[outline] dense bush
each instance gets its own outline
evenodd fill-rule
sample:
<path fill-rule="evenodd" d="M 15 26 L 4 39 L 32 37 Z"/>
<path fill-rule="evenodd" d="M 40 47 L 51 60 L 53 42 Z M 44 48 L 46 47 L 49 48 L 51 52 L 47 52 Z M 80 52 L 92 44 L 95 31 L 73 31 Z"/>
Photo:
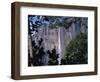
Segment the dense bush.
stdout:
<path fill-rule="evenodd" d="M 65 54 L 64 58 L 61 59 L 61 63 L 62 65 L 69 64 L 87 64 L 88 63 L 87 58 L 88 58 L 87 55 L 87 34 L 83 33 L 79 33 L 81 34 L 79 35 L 69 43 L 65 50 Z"/>

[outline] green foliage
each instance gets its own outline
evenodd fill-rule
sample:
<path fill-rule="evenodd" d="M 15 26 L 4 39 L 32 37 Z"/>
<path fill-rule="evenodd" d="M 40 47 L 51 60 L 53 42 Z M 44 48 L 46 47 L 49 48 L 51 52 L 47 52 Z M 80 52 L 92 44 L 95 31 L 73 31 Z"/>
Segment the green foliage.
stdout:
<path fill-rule="evenodd" d="M 61 17 L 57 16 L 59 17 L 53 16 L 55 17 L 51 16 L 53 17 L 48 16 L 47 18 L 49 19 L 50 25 L 49 23 L 49 28 L 56 28 L 60 26 L 65 27 L 67 29 L 74 23 L 78 22 L 76 21 L 81 21 L 81 18 L 75 17 Z M 53 22 L 50 22 L 51 21 Z"/>
<path fill-rule="evenodd" d="M 57 28 L 57 26 L 61 26 L 60 18 L 55 16 L 50 16 L 46 17 L 49 19 L 49 28 L 54 29 L 52 28 Z"/>
<path fill-rule="evenodd" d="M 32 46 L 31 44 L 32 48 L 32 52 L 33 54 L 32 55 L 34 56 L 30 57 L 30 53 L 28 53 L 28 66 L 32 66 L 31 65 L 35 66 L 39 66 L 43 65 L 42 57 L 45 55 L 46 55 L 44 51 L 43 44 L 42 46 L 43 41 L 42 37 L 40 40 L 37 40 L 37 45 L 36 42 L 33 40 L 32 42 L 32 36 L 31 38 L 31 42 Z M 28 23 L 28 34 L 31 36 L 33 32 L 37 32 L 38 34 L 38 28 L 42 25 L 43 21 L 44 20 L 48 20 L 42 16 L 29 16 Z M 32 22 L 33 19 L 31 18 L 36 17 L 37 17 L 36 21 L 35 19 L 33 24 L 33 20 Z M 32 27 L 31 29 L 29 28 Z M 41 17 L 41 21 L 40 19 Z"/>
<path fill-rule="evenodd" d="M 46 16 L 50 22 L 54 22 L 55 20 L 55 19 L 59 18 L 56 16 Z"/>
<path fill-rule="evenodd" d="M 66 28 L 67 30 L 72 24 L 74 19 L 75 20 L 75 18 L 71 17 L 65 17 L 62 21 L 62 26 Z M 72 20 L 70 20 L 71 18 Z M 73 18 L 73 19 L 72 19 L 72 18 Z"/>
<path fill-rule="evenodd" d="M 58 56 L 60 55 L 56 53 L 56 49 L 52 49 L 51 51 L 49 50 L 46 52 L 49 54 L 49 58 L 48 65 L 58 65 Z"/>
<path fill-rule="evenodd" d="M 53 29 L 58 27 L 54 24 L 49 24 L 49 28 Z"/>
<path fill-rule="evenodd" d="M 30 55 L 28 55 L 28 66 L 32 66 L 30 65 L 37 66 L 43 66 L 42 58 L 46 53 L 44 50 L 43 46 L 42 48 L 41 45 L 43 40 L 41 40 L 37 43 L 39 43 L 39 45 L 36 45 L 35 41 L 32 42 L 33 50 L 33 57 L 30 57 Z M 48 65 L 58 65 L 58 58 L 59 54 L 56 53 L 56 49 L 54 48 L 55 49 L 50 50 L 52 51 L 48 50 L 47 53 L 49 56 Z"/>
<path fill-rule="evenodd" d="M 61 64 L 65 65 L 66 64 L 87 64 L 87 35 L 83 33 L 79 33 L 81 34 L 79 35 L 74 39 L 70 42 L 66 48 L 65 56 L 64 57 L 61 61 Z"/>
<path fill-rule="evenodd" d="M 35 42 L 36 41 L 32 41 L 32 45 L 33 49 L 32 48 L 33 52 L 33 57 L 30 57 L 30 55 L 28 55 L 29 57 L 28 56 L 29 60 L 28 58 L 28 64 L 30 67 L 32 63 L 33 66 L 39 66 L 43 65 L 42 58 L 45 54 L 44 48 L 41 46 L 43 41 L 42 37 L 38 42 L 38 46 Z"/>

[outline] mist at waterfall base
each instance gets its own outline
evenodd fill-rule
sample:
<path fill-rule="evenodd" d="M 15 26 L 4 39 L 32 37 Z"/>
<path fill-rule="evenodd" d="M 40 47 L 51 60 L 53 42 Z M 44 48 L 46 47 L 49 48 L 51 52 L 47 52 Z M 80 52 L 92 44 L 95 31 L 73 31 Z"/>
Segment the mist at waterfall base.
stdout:
<path fill-rule="evenodd" d="M 51 16 L 33 15 L 28 15 L 28 66 L 46 66 L 63 65 L 71 65 L 84 64 L 88 64 L 88 45 L 87 47 L 88 40 L 88 36 L 87 38 L 88 32 L 88 18 L 86 17 L 78 17 L 60 16 Z"/>

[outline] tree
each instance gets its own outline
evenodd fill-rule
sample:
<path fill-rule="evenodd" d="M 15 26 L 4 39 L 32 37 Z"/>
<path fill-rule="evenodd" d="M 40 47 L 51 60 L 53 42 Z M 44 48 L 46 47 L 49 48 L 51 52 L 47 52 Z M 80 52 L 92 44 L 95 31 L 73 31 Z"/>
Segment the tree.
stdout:
<path fill-rule="evenodd" d="M 55 48 L 50 51 L 49 49 L 47 52 L 49 54 L 49 58 L 48 65 L 58 65 L 59 63 L 58 62 L 59 54 L 56 53 L 56 49 Z"/>
<path fill-rule="evenodd" d="M 43 65 L 42 58 L 43 55 L 45 55 L 44 49 L 42 45 L 43 41 L 42 37 L 41 39 L 37 41 L 38 43 L 37 45 L 35 41 L 36 40 L 32 40 L 32 37 L 36 35 L 37 32 L 38 34 L 38 28 L 44 23 L 43 20 L 44 22 L 44 17 L 42 16 L 35 16 L 31 15 L 33 16 L 29 15 L 28 22 L 28 38 L 29 36 L 28 41 L 28 66 L 38 66 Z M 36 38 L 35 36 L 34 38 Z"/>
<path fill-rule="evenodd" d="M 31 58 L 29 55 L 29 58 L 28 63 L 29 61 L 28 65 L 31 66 L 31 64 L 34 66 L 40 66 L 44 65 L 44 62 L 42 62 L 42 57 L 46 54 L 42 45 L 43 39 L 42 38 L 38 41 L 38 45 L 34 42 L 36 41 L 32 41 L 32 45 L 33 49 L 32 48 L 33 54 Z"/>
<path fill-rule="evenodd" d="M 69 64 L 87 64 L 88 60 L 87 62 L 88 55 L 87 57 L 87 34 L 83 33 L 79 33 L 81 34 L 79 35 L 68 44 L 68 46 L 66 46 L 66 50 L 64 58 L 61 59 L 61 63 L 62 65 Z"/>

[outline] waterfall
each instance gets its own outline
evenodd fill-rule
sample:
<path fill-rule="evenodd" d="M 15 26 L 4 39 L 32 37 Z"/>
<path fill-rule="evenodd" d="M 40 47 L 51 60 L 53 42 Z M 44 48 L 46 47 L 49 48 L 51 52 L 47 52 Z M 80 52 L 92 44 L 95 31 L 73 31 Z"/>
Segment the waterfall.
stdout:
<path fill-rule="evenodd" d="M 61 32 L 60 34 L 61 30 L 59 26 L 58 31 L 59 31 L 58 34 L 58 49 L 59 57 L 58 60 L 60 66 L 61 63 Z"/>

